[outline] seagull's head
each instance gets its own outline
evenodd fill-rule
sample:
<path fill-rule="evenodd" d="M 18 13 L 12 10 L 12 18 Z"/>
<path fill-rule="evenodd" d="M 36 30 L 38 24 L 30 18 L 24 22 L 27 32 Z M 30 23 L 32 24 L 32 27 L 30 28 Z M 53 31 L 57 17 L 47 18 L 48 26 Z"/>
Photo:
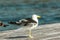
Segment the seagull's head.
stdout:
<path fill-rule="evenodd" d="M 41 16 L 34 14 L 33 13 L 32 18 L 41 18 Z"/>

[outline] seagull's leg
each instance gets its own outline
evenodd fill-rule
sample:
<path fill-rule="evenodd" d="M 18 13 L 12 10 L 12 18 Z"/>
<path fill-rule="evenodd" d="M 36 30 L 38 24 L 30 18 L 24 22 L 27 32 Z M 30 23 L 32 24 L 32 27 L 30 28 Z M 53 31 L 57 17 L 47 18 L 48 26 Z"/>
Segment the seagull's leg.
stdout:
<path fill-rule="evenodd" d="M 32 38 L 33 38 L 31 28 L 29 31 L 29 37 Z"/>
<path fill-rule="evenodd" d="M 29 37 L 32 38 L 33 38 L 32 33 L 32 29 L 34 28 L 34 23 L 33 26 L 33 28 L 32 26 L 29 30 Z"/>

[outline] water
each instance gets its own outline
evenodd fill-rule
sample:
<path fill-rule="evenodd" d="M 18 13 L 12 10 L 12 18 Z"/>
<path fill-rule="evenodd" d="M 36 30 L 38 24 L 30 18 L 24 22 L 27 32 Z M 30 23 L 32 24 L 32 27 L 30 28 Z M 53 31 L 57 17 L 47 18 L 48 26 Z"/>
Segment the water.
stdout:
<path fill-rule="evenodd" d="M 0 5 L 0 20 L 4 22 L 4 24 L 6 24 L 10 25 L 6 27 L 7 28 L 1 27 L 0 28 L 1 31 L 6 30 L 10 30 L 19 28 L 19 26 L 15 25 L 8 24 L 8 22 L 9 21 L 17 21 L 23 18 L 26 18 L 31 17 L 32 14 L 36 14 L 42 16 L 41 20 L 40 18 L 39 21 L 39 25 L 47 24 L 52 23 L 59 23 L 60 21 L 60 4 L 58 3 L 40 3 L 36 4 L 25 4 L 11 5 Z"/>

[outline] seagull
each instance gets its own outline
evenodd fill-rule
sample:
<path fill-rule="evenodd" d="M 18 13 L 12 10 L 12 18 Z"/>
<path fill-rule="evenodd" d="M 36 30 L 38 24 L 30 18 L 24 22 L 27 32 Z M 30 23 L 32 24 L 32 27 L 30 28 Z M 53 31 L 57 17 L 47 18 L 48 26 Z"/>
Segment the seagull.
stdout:
<path fill-rule="evenodd" d="M 40 18 L 42 17 L 35 14 L 34 15 L 33 13 L 32 18 L 28 18 L 22 19 L 17 22 L 12 22 L 12 21 L 8 23 L 13 24 L 14 24 L 26 26 L 29 28 L 29 37 L 32 38 L 33 38 L 32 33 L 32 29 L 36 28 L 38 25 L 38 18 Z"/>

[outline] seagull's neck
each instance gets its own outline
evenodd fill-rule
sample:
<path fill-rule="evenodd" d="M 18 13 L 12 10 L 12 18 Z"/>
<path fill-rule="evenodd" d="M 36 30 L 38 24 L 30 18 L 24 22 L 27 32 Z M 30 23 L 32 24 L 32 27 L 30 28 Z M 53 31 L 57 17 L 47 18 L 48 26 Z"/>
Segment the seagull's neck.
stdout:
<path fill-rule="evenodd" d="M 34 17 L 32 17 L 33 20 L 37 22 L 37 24 L 33 27 L 37 27 L 38 25 L 38 19 Z"/>
<path fill-rule="evenodd" d="M 32 17 L 32 19 L 38 23 L 38 19 L 36 17 Z"/>

